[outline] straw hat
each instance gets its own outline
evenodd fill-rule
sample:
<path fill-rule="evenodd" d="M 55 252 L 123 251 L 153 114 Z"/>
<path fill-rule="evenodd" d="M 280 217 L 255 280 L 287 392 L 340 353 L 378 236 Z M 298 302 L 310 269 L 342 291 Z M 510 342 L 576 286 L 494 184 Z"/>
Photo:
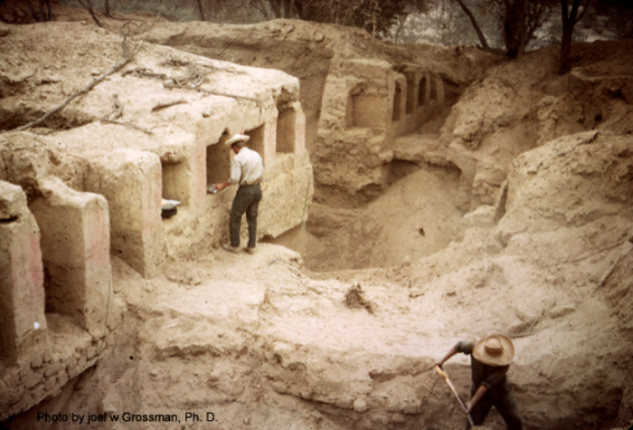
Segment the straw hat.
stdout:
<path fill-rule="evenodd" d="M 512 361 L 514 354 L 514 347 L 512 341 L 508 338 L 499 334 L 495 334 L 486 337 L 478 342 L 477 343 L 474 348 L 472 354 L 477 360 L 485 364 L 496 366 L 503 366 L 507 365 Z"/>
<path fill-rule="evenodd" d="M 243 147 L 245 144 L 250 138 L 250 136 L 241 134 L 235 134 L 225 142 L 225 145 L 228 146 L 236 145 L 239 147 Z"/>

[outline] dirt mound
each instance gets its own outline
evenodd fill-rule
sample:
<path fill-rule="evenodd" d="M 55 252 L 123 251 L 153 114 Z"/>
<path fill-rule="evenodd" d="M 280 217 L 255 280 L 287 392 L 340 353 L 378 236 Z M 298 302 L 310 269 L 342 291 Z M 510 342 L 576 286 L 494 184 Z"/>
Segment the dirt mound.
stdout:
<path fill-rule="evenodd" d="M 397 266 L 405 262 L 417 261 L 424 256 L 432 254 L 445 247 L 452 240 L 459 236 L 459 226 L 462 214 L 455 206 L 457 194 L 457 174 L 420 170 L 393 184 L 388 192 L 369 204 L 366 208 L 355 211 L 340 221 L 334 219 L 337 215 L 328 209 L 320 215 L 311 215 L 307 230 L 288 233 L 275 242 L 287 244 L 302 253 L 309 269 L 318 271 Z M 308 232 L 319 229 L 320 224 L 324 225 L 325 236 L 318 238 Z M 332 228 L 338 224 L 338 228 L 332 234 Z"/>
<path fill-rule="evenodd" d="M 518 155 L 561 136 L 594 129 L 622 134 L 633 131 L 633 104 L 630 89 L 632 78 L 627 66 L 630 62 L 631 41 L 579 44 L 574 47 L 575 64 L 572 73 L 561 77 L 556 74 L 558 51 L 553 47 L 529 53 L 518 60 L 491 67 L 482 82 L 468 88 L 452 110 L 442 130 L 441 139 L 448 149 L 447 158 L 462 170 L 462 183 L 460 207 L 468 211 L 482 204 L 492 204 L 498 196 L 499 188 L 512 164 Z"/>

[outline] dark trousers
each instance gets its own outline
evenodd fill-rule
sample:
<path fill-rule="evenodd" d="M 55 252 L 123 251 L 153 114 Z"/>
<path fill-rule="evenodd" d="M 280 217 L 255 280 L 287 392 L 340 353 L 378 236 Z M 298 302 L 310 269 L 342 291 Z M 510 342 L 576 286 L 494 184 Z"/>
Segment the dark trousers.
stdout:
<path fill-rule="evenodd" d="M 245 186 L 240 186 L 234 199 L 232 205 L 229 222 L 230 240 L 231 245 L 235 247 L 239 247 L 240 241 L 240 228 L 242 215 L 246 213 L 249 234 L 248 247 L 253 248 L 256 246 L 257 221 L 258 205 L 262 198 L 262 192 L 259 184 Z"/>
<path fill-rule="evenodd" d="M 495 406 L 503 418 L 509 430 L 522 430 L 522 423 L 518 410 L 510 385 L 506 383 L 501 386 L 488 390 L 484 396 L 475 404 L 471 412 L 471 416 L 475 425 L 482 425 L 492 406 Z M 474 395 L 478 387 L 471 386 L 471 397 Z M 466 430 L 470 428 L 470 424 L 467 424 Z"/>

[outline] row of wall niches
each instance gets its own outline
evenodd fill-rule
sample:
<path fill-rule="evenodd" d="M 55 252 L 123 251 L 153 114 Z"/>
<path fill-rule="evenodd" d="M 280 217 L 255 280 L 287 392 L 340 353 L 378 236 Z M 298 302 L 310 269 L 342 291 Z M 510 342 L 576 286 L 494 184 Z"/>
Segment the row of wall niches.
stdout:
<path fill-rule="evenodd" d="M 368 95 L 363 91 L 357 92 L 355 89 L 349 92 L 347 103 L 346 122 L 346 128 L 352 128 L 356 127 L 367 128 L 379 127 L 385 123 L 386 106 L 383 98 L 372 95 Z M 413 114 L 418 109 L 424 108 L 429 103 L 438 99 L 437 83 L 435 79 L 424 77 L 418 80 L 407 79 L 406 103 L 404 105 L 405 115 Z M 401 84 L 396 81 L 393 97 L 393 102 L 391 116 L 392 123 L 403 119 L 403 100 L 404 92 Z"/>
<path fill-rule="evenodd" d="M 208 185 L 226 181 L 230 175 L 231 149 L 225 146 L 224 142 L 231 136 L 227 129 L 217 142 L 207 145 L 206 154 L 206 181 Z M 186 198 L 182 197 L 188 195 L 187 167 L 183 161 L 178 163 L 162 163 L 163 191 L 162 195 L 164 199 L 177 200 L 186 204 Z M 276 153 L 294 153 L 297 135 L 296 131 L 297 111 L 293 106 L 285 108 L 278 108 L 278 117 L 276 122 L 275 141 Z M 268 124 L 263 124 L 244 133 L 250 136 L 247 146 L 261 155 L 266 163 L 265 154 L 265 140 Z"/>

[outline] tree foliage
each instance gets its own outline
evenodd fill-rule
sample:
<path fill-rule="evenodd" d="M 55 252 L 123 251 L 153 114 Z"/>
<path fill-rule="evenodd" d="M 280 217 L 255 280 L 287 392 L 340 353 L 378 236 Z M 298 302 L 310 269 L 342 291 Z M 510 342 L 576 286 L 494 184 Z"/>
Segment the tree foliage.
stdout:
<path fill-rule="evenodd" d="M 404 9 L 403 0 L 396 0 L 392 2 L 381 0 L 351 0 L 347 1 L 333 0 L 299 0 L 299 15 L 301 19 L 319 22 L 332 23 L 349 26 L 355 26 L 363 28 L 372 34 L 386 30 L 392 22 L 391 18 Z"/>
<path fill-rule="evenodd" d="M 375 35 L 377 34 L 384 35 L 390 27 L 414 10 L 424 11 L 425 0 L 249 0 L 250 4 L 262 13 L 265 19 L 286 18 L 298 18 L 303 20 L 360 27 Z"/>
<path fill-rule="evenodd" d="M 374 34 L 384 35 L 391 26 L 408 15 L 413 10 L 423 10 L 426 0 L 232 0 L 194 0 L 193 4 L 201 20 L 215 20 L 216 14 L 221 10 L 226 13 L 235 14 L 239 8 L 249 8 L 257 12 L 265 20 L 284 18 L 296 18 L 304 20 L 360 27 Z"/>
<path fill-rule="evenodd" d="M 82 7 L 84 7 L 89 13 L 95 22 L 99 27 L 103 27 L 96 15 L 93 5 L 91 1 L 92 0 L 78 0 Z M 106 4 L 108 3 L 106 0 Z"/>
<path fill-rule="evenodd" d="M 482 49 L 496 53 L 504 53 L 510 57 L 515 58 L 523 54 L 528 44 L 532 39 L 536 30 L 543 24 L 547 15 L 546 12 L 554 5 L 554 0 L 482 0 L 475 5 L 482 15 L 492 16 L 495 21 L 497 30 L 502 34 L 506 50 L 501 50 L 491 47 L 474 13 L 464 0 L 455 0 L 469 18 L 478 36 Z"/>
<path fill-rule="evenodd" d="M 594 9 L 597 14 L 606 17 L 606 26 L 615 33 L 618 39 L 633 38 L 633 1 L 629 0 L 594 0 L 592 3 Z"/>
<path fill-rule="evenodd" d="M 423 10 L 424 2 L 420 0 L 294 0 L 299 18 L 305 20 L 360 27 L 375 35 L 383 35 L 395 24 L 414 9 Z"/>

